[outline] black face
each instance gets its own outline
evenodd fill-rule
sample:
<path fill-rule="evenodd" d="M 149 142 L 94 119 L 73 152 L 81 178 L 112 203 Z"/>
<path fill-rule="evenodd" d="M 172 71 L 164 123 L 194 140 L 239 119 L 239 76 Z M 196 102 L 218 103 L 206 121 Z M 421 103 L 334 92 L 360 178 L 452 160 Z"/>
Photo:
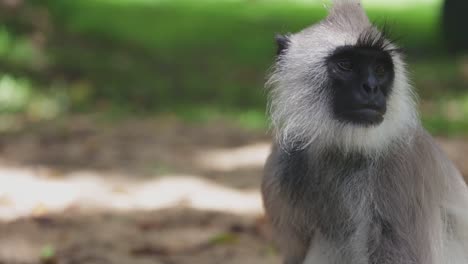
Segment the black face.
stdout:
<path fill-rule="evenodd" d="M 349 47 L 338 48 L 327 60 L 328 73 L 331 78 L 331 88 L 333 91 L 333 111 L 336 118 L 342 121 L 367 126 L 380 124 L 383 120 L 387 105 L 387 99 L 390 93 L 394 78 L 394 68 L 391 56 L 388 52 L 376 49 L 361 47 Z"/>

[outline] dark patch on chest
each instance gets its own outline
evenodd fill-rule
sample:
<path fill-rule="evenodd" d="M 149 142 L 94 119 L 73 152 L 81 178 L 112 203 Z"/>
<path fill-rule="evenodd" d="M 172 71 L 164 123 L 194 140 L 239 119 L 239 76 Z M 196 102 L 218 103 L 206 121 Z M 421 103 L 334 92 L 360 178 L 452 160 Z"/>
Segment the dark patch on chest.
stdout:
<path fill-rule="evenodd" d="M 343 160 L 337 152 L 330 152 L 315 156 L 304 150 L 287 153 L 281 153 L 278 160 L 282 173 L 280 173 L 280 184 L 282 193 L 295 205 L 299 206 L 303 203 L 315 202 L 309 198 L 319 198 L 315 197 L 330 192 L 336 194 L 336 188 L 354 173 L 359 170 L 362 170 L 365 166 L 359 158 Z"/>
<path fill-rule="evenodd" d="M 367 186 L 369 174 L 367 169 L 370 165 L 370 161 L 359 155 L 349 156 L 345 157 L 338 151 L 330 151 L 316 155 L 310 153 L 305 151 L 298 151 L 293 153 L 285 153 L 281 154 L 279 160 L 282 171 L 280 181 L 281 191 L 290 202 L 292 206 L 299 210 L 307 212 L 307 217 L 314 220 L 312 224 L 319 228 L 322 234 L 334 241 L 341 240 L 345 240 L 355 232 L 356 226 L 348 223 L 355 221 L 351 217 L 353 208 L 349 206 L 348 202 L 358 204 L 362 193 L 369 191 Z M 344 201 L 350 196 L 346 197 L 342 194 L 349 194 L 351 188 L 356 188 L 356 192 L 353 196 L 352 201 Z"/>
<path fill-rule="evenodd" d="M 372 224 L 373 228 L 377 229 L 377 232 L 369 234 L 368 241 L 369 263 L 372 264 L 392 264 L 396 263 L 407 264 L 423 263 L 413 249 L 416 245 L 411 245 L 397 233 L 394 227 L 388 222 L 374 222 Z"/>
<path fill-rule="evenodd" d="M 376 210 L 372 210 L 372 220 L 370 224 L 367 244 L 369 256 L 369 263 L 374 264 L 381 264 L 386 263 L 392 259 L 393 252 L 396 247 L 400 247 L 396 235 L 395 228 L 390 221 L 383 218 Z"/>

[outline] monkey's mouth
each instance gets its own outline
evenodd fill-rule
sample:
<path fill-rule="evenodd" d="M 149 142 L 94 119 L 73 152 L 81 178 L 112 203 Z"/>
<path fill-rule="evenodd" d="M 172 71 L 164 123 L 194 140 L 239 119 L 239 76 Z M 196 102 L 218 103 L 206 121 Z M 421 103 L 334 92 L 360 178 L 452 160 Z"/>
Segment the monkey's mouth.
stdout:
<path fill-rule="evenodd" d="M 348 111 L 345 118 L 354 123 L 362 125 L 377 125 L 383 122 L 384 118 L 385 111 L 384 109 L 380 109 L 373 107 L 364 107 L 366 108 L 362 108 Z"/>

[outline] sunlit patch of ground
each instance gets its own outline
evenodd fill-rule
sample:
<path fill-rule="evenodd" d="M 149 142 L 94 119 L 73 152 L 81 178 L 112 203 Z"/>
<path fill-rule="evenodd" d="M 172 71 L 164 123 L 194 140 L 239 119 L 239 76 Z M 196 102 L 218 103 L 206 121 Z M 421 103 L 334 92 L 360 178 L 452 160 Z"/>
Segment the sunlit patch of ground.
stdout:
<path fill-rule="evenodd" d="M 196 158 L 197 162 L 204 168 L 223 172 L 237 170 L 235 169 L 254 168 L 262 168 L 272 146 L 268 143 L 259 143 L 256 144 L 234 148 L 207 150 L 200 151 Z"/>
<path fill-rule="evenodd" d="M 259 193 L 261 172 L 270 147 L 268 139 L 263 132 L 247 131 L 222 124 L 198 125 L 188 125 L 172 120 L 130 120 L 115 124 L 97 125 L 88 119 L 77 118 L 67 123 L 54 123 L 38 128 L 4 136 L 1 142 L 0 166 L 0 218 L 11 219 L 36 213 L 58 211 L 71 207 L 98 208 L 120 210 L 153 210 L 183 205 L 189 208 L 244 214 L 261 214 L 262 208 Z"/>
<path fill-rule="evenodd" d="M 106 175 L 102 173 L 89 171 L 77 171 L 59 178 L 50 177 L 44 172 L 36 171 L 32 169 L 8 168 L 0 168 L 0 218 L 9 220 L 21 217 L 60 211 L 69 208 L 77 207 L 82 208 L 97 208 L 119 210 L 154 210 L 182 206 L 202 210 L 212 210 L 231 213 L 260 215 L 262 211 L 261 199 L 257 188 L 250 191 L 241 191 L 219 185 L 206 180 L 201 177 L 176 175 L 167 175 L 148 180 L 133 180 L 129 177 Z"/>

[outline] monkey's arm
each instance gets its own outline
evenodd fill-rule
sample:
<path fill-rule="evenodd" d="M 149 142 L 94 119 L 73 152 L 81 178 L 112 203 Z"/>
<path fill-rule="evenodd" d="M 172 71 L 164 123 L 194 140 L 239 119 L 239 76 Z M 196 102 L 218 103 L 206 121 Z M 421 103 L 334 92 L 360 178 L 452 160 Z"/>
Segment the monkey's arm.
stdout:
<path fill-rule="evenodd" d="M 282 153 L 277 147 L 273 147 L 272 153 L 270 155 L 265 166 L 265 170 L 262 185 L 262 191 L 266 213 L 272 225 L 273 231 L 273 238 L 284 257 L 284 264 L 302 264 L 308 251 L 311 238 L 310 232 L 304 232 L 305 229 L 310 230 L 312 228 L 304 226 L 311 222 L 306 220 L 304 214 L 297 209 L 296 204 L 289 199 L 288 192 L 295 192 L 284 181 L 284 177 L 293 177 L 298 175 L 292 175 L 303 171 L 295 169 L 297 166 L 291 165 L 288 154 Z M 287 155 L 287 160 L 284 155 Z"/>
<path fill-rule="evenodd" d="M 442 234 L 435 240 L 440 240 L 440 244 L 441 248 L 434 250 L 440 258 L 438 263 L 457 264 L 464 264 L 468 263 L 468 188 L 461 174 L 448 157 L 437 145 L 435 141 L 426 134 L 422 136 L 428 142 L 432 149 L 426 153 L 432 153 L 428 163 L 424 167 L 429 168 L 424 172 L 432 176 L 427 179 L 432 181 L 435 188 L 441 188 L 442 191 L 440 204 L 442 225 Z"/>
<path fill-rule="evenodd" d="M 450 170 L 451 174 L 446 176 L 449 176 L 448 189 L 443 206 L 445 209 L 447 221 L 447 237 L 444 239 L 448 249 L 445 254 L 445 258 L 448 260 L 447 263 L 454 264 L 468 263 L 468 189 L 461 175 L 455 167 L 451 166 Z"/>

